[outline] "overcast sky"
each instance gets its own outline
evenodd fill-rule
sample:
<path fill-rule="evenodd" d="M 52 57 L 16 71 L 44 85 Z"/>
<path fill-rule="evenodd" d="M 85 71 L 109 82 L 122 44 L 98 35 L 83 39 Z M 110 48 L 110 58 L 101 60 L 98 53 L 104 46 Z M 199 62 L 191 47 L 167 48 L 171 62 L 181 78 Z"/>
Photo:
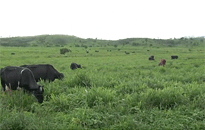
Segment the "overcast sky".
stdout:
<path fill-rule="evenodd" d="M 138 37 L 170 39 L 171 38 L 179 38 L 185 36 L 205 36 L 205 0 L 0 0 L 0 37 L 29 36 L 48 34 L 59 34 L 72 35 L 83 38 L 93 38 L 114 40 L 128 38 L 140 38 Z"/>

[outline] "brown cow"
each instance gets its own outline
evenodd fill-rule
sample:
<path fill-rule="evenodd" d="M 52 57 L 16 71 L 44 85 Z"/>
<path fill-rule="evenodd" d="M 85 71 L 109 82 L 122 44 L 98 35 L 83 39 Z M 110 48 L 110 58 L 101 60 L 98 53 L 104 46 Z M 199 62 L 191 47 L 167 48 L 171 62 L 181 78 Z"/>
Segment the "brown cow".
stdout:
<path fill-rule="evenodd" d="M 162 65 L 163 67 L 166 63 L 166 60 L 165 59 L 161 59 L 161 63 L 160 61 L 159 66 Z"/>

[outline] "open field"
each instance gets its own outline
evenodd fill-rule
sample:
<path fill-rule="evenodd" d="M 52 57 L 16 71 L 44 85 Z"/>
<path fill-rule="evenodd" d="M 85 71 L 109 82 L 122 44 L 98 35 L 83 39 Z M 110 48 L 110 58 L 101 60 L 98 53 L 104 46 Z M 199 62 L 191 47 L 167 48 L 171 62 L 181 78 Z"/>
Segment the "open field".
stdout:
<path fill-rule="evenodd" d="M 40 84 L 44 85 L 45 93 L 44 92 L 45 99 L 43 103 L 39 105 L 34 96 L 26 94 L 20 91 L 13 92 L 11 96 L 9 93 L 0 92 L 0 129 L 147 129 L 205 129 L 205 48 L 197 46 L 191 48 L 182 46 L 175 47 L 135 46 L 124 46 L 120 45 L 116 47 L 111 46 L 101 47 L 89 47 L 86 49 L 82 47 L 75 47 L 65 46 L 73 51 L 61 56 L 60 52 L 60 47 L 0 47 L 0 68 L 7 66 L 19 66 L 25 64 L 41 64 L 39 63 L 51 64 L 60 72 L 64 73 L 65 77 L 63 80 L 56 80 L 51 83 L 41 81 Z M 75 70 L 69 69 L 72 62 L 80 63 L 84 68 Z M 166 59 L 168 63 L 163 67 L 158 65 L 162 58 Z M 171 55 L 178 55 L 180 59 L 171 60 Z M 148 61 L 150 55 L 155 55 L 155 61 Z M 10 54 L 15 52 L 15 56 Z M 126 55 L 125 51 L 130 53 Z M 89 49 L 89 53 L 85 52 Z M 100 52 L 95 52 L 96 49 Z"/>

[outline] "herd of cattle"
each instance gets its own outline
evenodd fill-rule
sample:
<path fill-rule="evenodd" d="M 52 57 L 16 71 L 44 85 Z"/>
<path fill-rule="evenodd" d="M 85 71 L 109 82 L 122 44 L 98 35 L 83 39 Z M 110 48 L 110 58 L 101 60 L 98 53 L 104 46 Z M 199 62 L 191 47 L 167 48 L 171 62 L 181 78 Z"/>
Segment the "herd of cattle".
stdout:
<path fill-rule="evenodd" d="M 37 99 L 39 103 L 42 103 L 44 99 L 43 92 L 44 94 L 44 86 L 37 84 L 37 82 L 39 82 L 41 80 L 52 82 L 56 79 L 60 79 L 60 80 L 64 78 L 64 74 L 57 71 L 52 65 L 48 64 L 40 64 L 36 65 L 32 65 L 12 66 L 8 66 L 0 70 L 1 80 L 1 84 L 3 88 L 3 91 L 6 91 L 17 90 L 21 88 L 23 88 L 24 92 L 27 92 L 33 94 Z M 82 68 L 83 67 L 79 64 L 75 63 L 71 63 L 70 67 L 73 71 L 74 70 L 78 68 Z M 161 59 L 161 63 L 160 61 L 159 66 L 162 65 L 163 67 L 166 63 L 166 61 L 165 59 Z M 178 56 L 171 56 L 171 59 L 178 59 Z M 150 56 L 149 59 L 150 60 L 154 60 L 154 56 Z"/>
<path fill-rule="evenodd" d="M 160 63 L 157 65 L 162 66 L 160 65 L 164 66 L 166 63 L 166 59 L 161 59 Z M 173 55 L 172 54 L 171 59 L 178 59 L 178 56 L 177 55 Z M 153 55 L 149 57 L 149 60 L 155 60 L 155 59 L 154 55 Z"/>

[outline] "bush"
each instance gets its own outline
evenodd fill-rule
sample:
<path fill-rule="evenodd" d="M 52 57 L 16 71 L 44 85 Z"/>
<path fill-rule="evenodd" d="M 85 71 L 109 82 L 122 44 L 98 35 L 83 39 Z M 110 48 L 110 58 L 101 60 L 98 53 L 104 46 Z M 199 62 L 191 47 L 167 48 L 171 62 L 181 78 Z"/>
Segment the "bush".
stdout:
<path fill-rule="evenodd" d="M 66 48 L 62 48 L 61 50 L 60 48 L 60 54 L 65 54 L 67 52 L 71 52 L 71 50 Z"/>

